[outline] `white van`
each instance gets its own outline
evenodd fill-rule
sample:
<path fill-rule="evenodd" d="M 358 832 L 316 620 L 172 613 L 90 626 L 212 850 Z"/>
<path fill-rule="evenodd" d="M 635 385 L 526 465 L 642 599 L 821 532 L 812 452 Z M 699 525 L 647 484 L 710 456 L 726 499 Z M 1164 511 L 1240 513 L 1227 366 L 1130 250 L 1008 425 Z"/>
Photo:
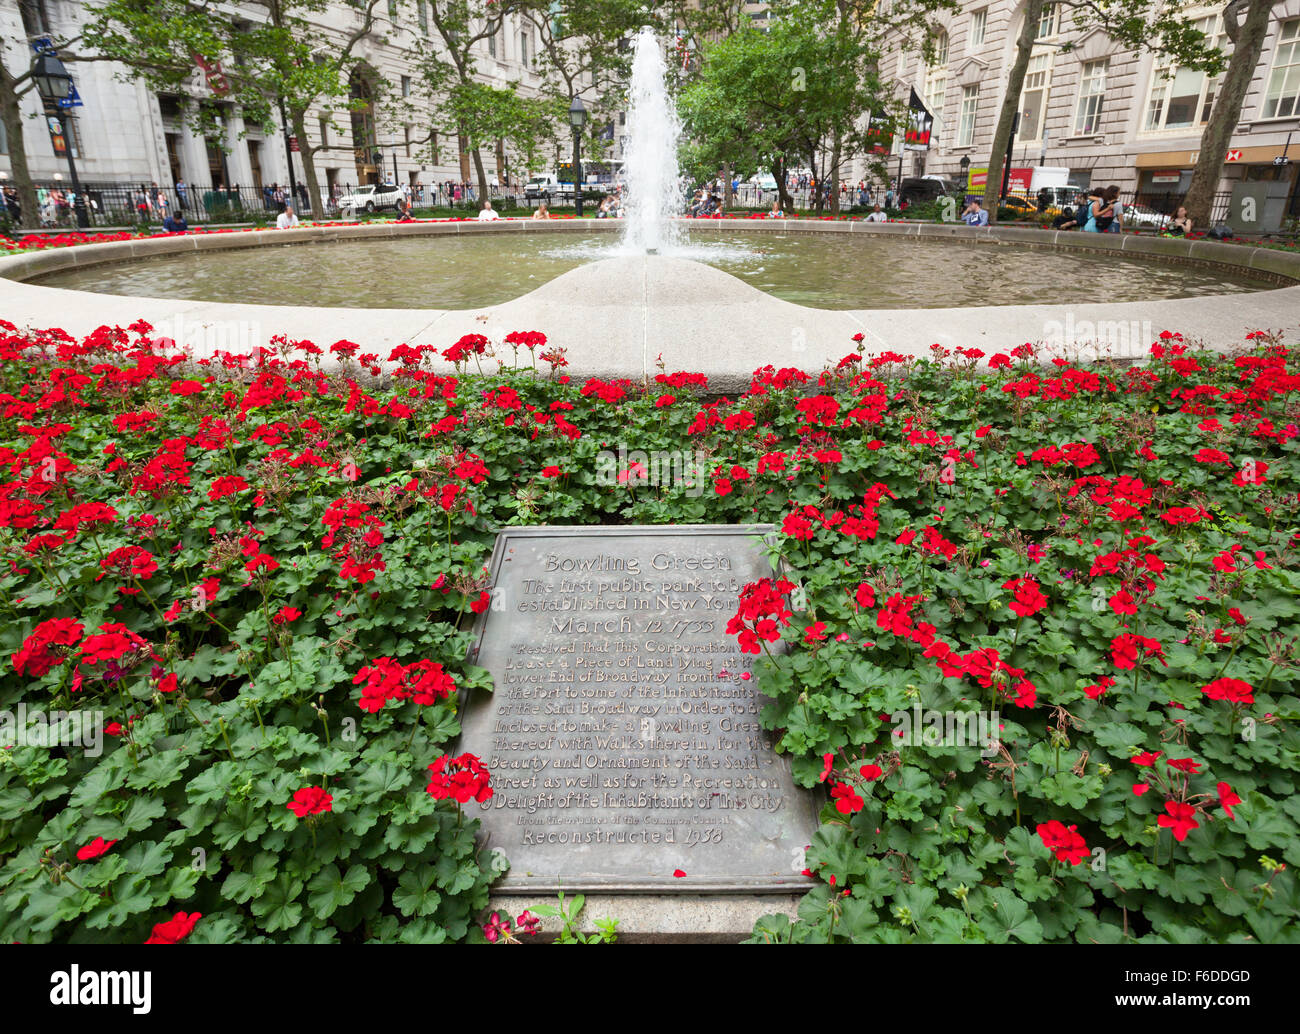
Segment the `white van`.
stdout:
<path fill-rule="evenodd" d="M 549 201 L 553 198 L 573 198 L 573 187 L 571 183 L 561 184 L 553 174 L 539 174 L 531 177 L 525 186 L 525 199 L 530 200 L 544 200 Z"/>

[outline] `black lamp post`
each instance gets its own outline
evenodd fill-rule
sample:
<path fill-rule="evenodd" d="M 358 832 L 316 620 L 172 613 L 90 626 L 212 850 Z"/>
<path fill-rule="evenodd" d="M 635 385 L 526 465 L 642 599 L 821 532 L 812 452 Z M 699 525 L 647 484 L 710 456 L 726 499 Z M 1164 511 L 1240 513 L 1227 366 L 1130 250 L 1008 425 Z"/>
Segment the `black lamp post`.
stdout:
<path fill-rule="evenodd" d="M 961 172 L 962 182 L 961 193 L 962 206 L 963 213 L 967 203 L 967 197 L 969 190 L 969 173 L 970 159 L 968 155 L 963 155 L 959 161 L 959 165 Z"/>
<path fill-rule="evenodd" d="M 66 68 L 56 55 L 48 52 L 39 52 L 34 60 L 31 73 L 39 94 L 47 109 L 53 108 L 59 123 L 68 162 L 74 197 L 74 209 L 78 227 L 83 230 L 89 228 L 89 221 L 84 194 L 80 184 L 72 151 L 72 141 L 68 132 L 66 110 L 59 102 L 67 99 L 72 94 L 73 80 Z"/>
<path fill-rule="evenodd" d="M 573 163 L 575 202 L 575 213 L 577 217 L 582 218 L 582 204 L 581 132 L 588 117 L 580 96 L 574 96 L 569 111 L 569 123 L 573 131 L 574 147 L 574 159 Z"/>

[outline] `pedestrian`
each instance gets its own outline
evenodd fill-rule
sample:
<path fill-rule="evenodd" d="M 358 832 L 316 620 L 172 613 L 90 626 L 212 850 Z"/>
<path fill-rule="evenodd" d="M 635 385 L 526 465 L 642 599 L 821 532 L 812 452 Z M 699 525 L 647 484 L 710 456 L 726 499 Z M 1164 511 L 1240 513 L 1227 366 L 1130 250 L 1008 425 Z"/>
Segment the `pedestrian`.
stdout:
<path fill-rule="evenodd" d="M 1172 237 L 1186 237 L 1192 232 L 1193 224 L 1185 207 L 1179 206 L 1163 234 Z"/>
<path fill-rule="evenodd" d="M 894 199 L 895 195 L 892 183 L 885 192 L 885 209 L 892 209 L 894 206 Z"/>
<path fill-rule="evenodd" d="M 1071 230 L 1079 228 L 1081 224 L 1079 220 L 1080 215 L 1088 205 L 1088 199 L 1082 194 L 1078 194 L 1072 207 L 1067 208 L 1058 215 L 1052 222 L 1053 228 L 1057 230 Z M 1086 212 L 1084 218 L 1086 222 Z"/>
<path fill-rule="evenodd" d="M 972 227 L 986 227 L 988 223 L 988 213 L 982 209 L 980 198 L 973 198 L 968 205 L 962 215 L 963 222 Z"/>
<path fill-rule="evenodd" d="M 1114 203 L 1119 193 L 1118 185 L 1111 185 L 1098 195 L 1089 196 L 1088 217 L 1083 229 L 1088 232 L 1108 232 L 1115 216 Z"/>
<path fill-rule="evenodd" d="M 186 182 L 183 177 L 176 181 L 176 190 L 180 206 L 183 209 L 188 208 L 188 188 Z"/>
<path fill-rule="evenodd" d="M 4 200 L 5 207 L 11 219 L 16 223 L 21 223 L 21 205 L 19 196 L 15 188 L 11 186 L 5 186 L 3 190 Z"/>

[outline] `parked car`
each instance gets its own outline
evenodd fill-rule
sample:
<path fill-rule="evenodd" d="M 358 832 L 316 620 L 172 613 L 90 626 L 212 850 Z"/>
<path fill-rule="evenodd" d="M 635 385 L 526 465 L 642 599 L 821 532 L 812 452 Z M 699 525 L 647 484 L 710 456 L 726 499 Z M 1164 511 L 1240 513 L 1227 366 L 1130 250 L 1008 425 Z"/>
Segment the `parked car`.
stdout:
<path fill-rule="evenodd" d="M 358 187 L 338 199 L 339 208 L 360 209 L 371 213 L 383 208 L 398 209 L 398 203 L 404 196 L 402 189 L 395 184 L 371 184 Z"/>
<path fill-rule="evenodd" d="M 1143 204 L 1123 204 L 1120 213 L 1122 226 L 1127 229 L 1161 229 L 1169 222 L 1169 217 Z"/>
<path fill-rule="evenodd" d="M 932 201 L 945 196 L 960 196 L 961 191 L 958 185 L 950 181 L 935 177 L 903 178 L 899 192 L 899 200 L 905 200 L 909 205 Z"/>

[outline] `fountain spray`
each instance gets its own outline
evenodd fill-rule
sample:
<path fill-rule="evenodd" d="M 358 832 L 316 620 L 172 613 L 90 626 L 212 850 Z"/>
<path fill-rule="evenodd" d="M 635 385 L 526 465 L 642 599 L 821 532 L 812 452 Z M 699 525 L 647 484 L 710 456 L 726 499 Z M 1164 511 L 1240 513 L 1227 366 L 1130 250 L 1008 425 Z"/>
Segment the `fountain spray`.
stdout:
<path fill-rule="evenodd" d="M 680 227 L 671 220 L 683 210 L 683 195 L 677 160 L 680 125 L 676 109 L 667 91 L 667 68 L 662 47 L 650 27 L 643 27 L 635 38 L 624 167 L 626 190 L 624 246 L 629 251 L 660 255 L 679 244 Z"/>

